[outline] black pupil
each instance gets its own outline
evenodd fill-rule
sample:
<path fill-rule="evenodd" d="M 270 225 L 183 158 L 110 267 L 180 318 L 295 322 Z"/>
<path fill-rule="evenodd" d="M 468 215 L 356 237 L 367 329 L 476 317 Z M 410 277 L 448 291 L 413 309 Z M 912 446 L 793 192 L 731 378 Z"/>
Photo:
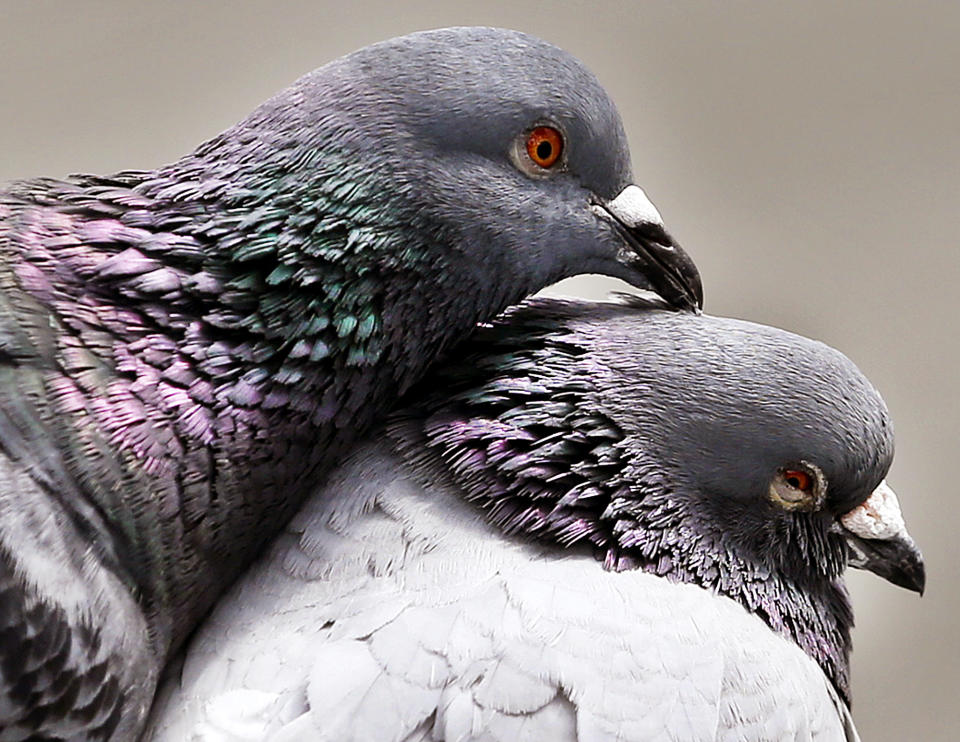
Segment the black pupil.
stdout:
<path fill-rule="evenodd" d="M 549 159 L 552 153 L 552 144 L 548 141 L 542 141 L 536 146 L 536 151 L 539 159 L 544 160 Z"/>
<path fill-rule="evenodd" d="M 792 487 L 796 489 L 800 489 L 801 482 L 798 477 L 793 477 L 787 478 L 787 483 Z"/>

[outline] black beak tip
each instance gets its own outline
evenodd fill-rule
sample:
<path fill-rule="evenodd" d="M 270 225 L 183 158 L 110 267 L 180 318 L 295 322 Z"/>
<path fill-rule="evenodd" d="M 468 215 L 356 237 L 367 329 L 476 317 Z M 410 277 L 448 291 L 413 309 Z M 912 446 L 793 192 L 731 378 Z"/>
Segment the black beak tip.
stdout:
<path fill-rule="evenodd" d="M 899 559 L 892 563 L 891 575 L 887 578 L 894 584 L 917 593 L 922 596 L 924 592 L 926 583 L 925 566 L 921 552 L 911 541 L 899 548 Z"/>
<path fill-rule="evenodd" d="M 621 224 L 621 229 L 630 248 L 624 257 L 624 262 L 644 276 L 665 301 L 674 308 L 699 314 L 703 306 L 703 289 L 701 276 L 693 260 L 662 227 L 626 228 Z"/>
<path fill-rule="evenodd" d="M 665 229 L 657 237 L 645 244 L 664 274 L 662 280 L 663 284 L 668 284 L 675 300 L 671 302 L 680 308 L 699 314 L 703 307 L 703 288 L 701 276 L 694 262 L 690 257 Z"/>
<path fill-rule="evenodd" d="M 695 302 L 693 309 L 698 314 L 702 312 L 704 300 L 703 299 L 703 290 L 701 278 L 699 273 L 694 266 L 693 275 L 690 282 L 690 286 Z"/>
<path fill-rule="evenodd" d="M 851 566 L 871 571 L 895 585 L 917 593 L 922 596 L 925 589 L 926 578 L 924 561 L 920 551 L 910 537 L 900 537 L 889 539 L 864 539 L 848 533 L 846 540 L 853 556 L 850 562 Z"/>
<path fill-rule="evenodd" d="M 890 581 L 899 586 L 917 593 L 922 597 L 924 593 L 926 580 L 924 563 L 921 561 L 918 561 L 905 564 L 891 576 Z"/>

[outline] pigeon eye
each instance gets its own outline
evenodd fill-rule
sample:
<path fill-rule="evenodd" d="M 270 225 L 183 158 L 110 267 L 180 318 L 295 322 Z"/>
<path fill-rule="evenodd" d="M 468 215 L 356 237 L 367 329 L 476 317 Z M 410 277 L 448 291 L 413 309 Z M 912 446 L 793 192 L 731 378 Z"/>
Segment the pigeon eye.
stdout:
<path fill-rule="evenodd" d="M 777 471 L 769 488 L 769 496 L 774 503 L 787 510 L 815 511 L 823 505 L 826 486 L 825 478 L 819 468 L 806 462 L 801 462 L 786 466 Z"/>
<path fill-rule="evenodd" d="M 805 492 L 809 492 L 813 485 L 813 481 L 809 474 L 800 470 L 784 470 L 783 477 L 786 483 L 795 489 Z"/>
<path fill-rule="evenodd" d="M 558 162 L 562 154 L 564 142 L 562 135 L 557 129 L 549 126 L 538 126 L 529 133 L 526 142 L 526 151 L 531 160 L 541 168 L 548 169 Z"/>

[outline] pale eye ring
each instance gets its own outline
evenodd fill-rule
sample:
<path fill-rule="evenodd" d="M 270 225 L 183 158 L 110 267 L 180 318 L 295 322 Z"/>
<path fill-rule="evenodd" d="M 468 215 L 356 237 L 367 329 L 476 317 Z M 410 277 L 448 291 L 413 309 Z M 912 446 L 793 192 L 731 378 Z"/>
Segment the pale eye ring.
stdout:
<path fill-rule="evenodd" d="M 769 498 L 777 505 L 786 510 L 811 512 L 818 510 L 823 506 L 826 490 L 826 480 L 821 470 L 817 466 L 805 461 L 798 461 L 784 465 L 777 470 L 769 486 Z"/>

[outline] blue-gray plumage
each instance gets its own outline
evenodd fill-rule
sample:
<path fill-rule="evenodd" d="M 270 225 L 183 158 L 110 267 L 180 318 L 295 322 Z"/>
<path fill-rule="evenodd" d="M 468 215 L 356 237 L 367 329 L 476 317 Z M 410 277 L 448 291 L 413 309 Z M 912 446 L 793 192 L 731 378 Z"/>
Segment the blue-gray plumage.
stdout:
<path fill-rule="evenodd" d="M 923 586 L 923 561 L 903 526 L 895 496 L 884 481 L 893 456 L 893 433 L 881 396 L 845 356 L 819 342 L 743 321 L 626 306 L 540 300 L 481 330 L 451 361 L 431 373 L 380 433 L 359 447 L 221 602 L 189 646 L 183 668 L 161 694 L 148 738 L 158 740 L 510 741 L 857 739 L 849 711 L 850 604 L 841 579 L 849 560 L 919 592 Z"/>
<path fill-rule="evenodd" d="M 655 290 L 676 306 L 695 309 L 702 301 L 697 270 L 666 232 L 655 209 L 632 181 L 626 141 L 617 111 L 594 77 L 570 55 L 522 33 L 463 27 L 416 34 L 364 49 L 307 75 L 236 125 L 171 165 L 149 171 L 13 183 L 0 196 L 0 739 L 50 738 L 131 739 L 144 719 L 159 670 L 224 588 L 355 439 L 448 348 L 481 321 L 549 283 L 580 272 L 606 273 Z"/>

